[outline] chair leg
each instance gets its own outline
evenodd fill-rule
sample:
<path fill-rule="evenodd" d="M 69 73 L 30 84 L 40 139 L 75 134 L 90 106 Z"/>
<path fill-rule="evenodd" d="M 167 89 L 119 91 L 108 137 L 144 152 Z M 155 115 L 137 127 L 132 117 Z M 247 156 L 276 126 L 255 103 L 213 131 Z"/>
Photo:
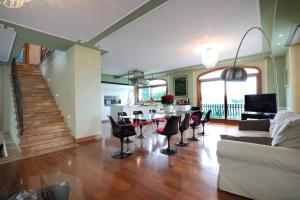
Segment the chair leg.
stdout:
<path fill-rule="evenodd" d="M 146 137 L 143 135 L 142 128 L 143 126 L 141 121 L 140 124 L 140 135 L 137 136 L 138 139 L 142 139 Z"/>
<path fill-rule="evenodd" d="M 133 142 L 133 140 L 130 140 L 129 137 L 126 137 L 125 141 L 124 139 L 123 142 L 124 143 L 128 144 Z"/>
<path fill-rule="evenodd" d="M 202 123 L 203 130 L 200 134 L 204 136 L 205 134 L 205 123 Z"/>
<path fill-rule="evenodd" d="M 159 151 L 163 154 L 168 155 L 173 155 L 177 153 L 177 151 L 173 149 L 170 148 L 170 136 L 167 136 L 168 142 L 168 146 L 166 149 L 162 149 Z"/>
<path fill-rule="evenodd" d="M 183 141 L 183 136 L 184 130 L 181 134 L 181 140 L 174 145 L 184 147 L 190 145 L 188 143 L 184 142 Z"/>
<path fill-rule="evenodd" d="M 123 139 L 125 138 L 120 138 L 121 147 L 121 151 L 120 151 L 113 153 L 112 158 L 117 159 L 122 159 L 127 158 L 132 155 L 132 152 L 124 152 L 123 149 Z"/>
<path fill-rule="evenodd" d="M 187 139 L 190 141 L 199 141 L 199 138 L 195 137 L 195 128 L 197 127 L 192 127 L 193 131 L 193 136 L 190 138 Z"/>

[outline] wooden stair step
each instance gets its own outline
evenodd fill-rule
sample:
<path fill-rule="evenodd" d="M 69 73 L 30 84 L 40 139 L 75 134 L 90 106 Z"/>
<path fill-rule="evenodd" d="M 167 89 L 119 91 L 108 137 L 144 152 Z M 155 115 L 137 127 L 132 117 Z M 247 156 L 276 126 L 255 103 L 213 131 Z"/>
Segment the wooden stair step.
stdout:
<path fill-rule="evenodd" d="M 49 143 L 58 142 L 62 140 L 66 140 L 70 139 L 74 140 L 73 139 L 70 135 L 63 135 L 63 136 L 45 139 L 41 138 L 39 140 L 37 136 L 36 138 L 38 139 L 28 142 L 29 143 L 23 141 L 22 139 L 21 145 L 20 143 L 21 148 L 26 148 L 40 145 Z M 44 134 L 43 136 L 45 136 Z"/>
<path fill-rule="evenodd" d="M 47 117 L 59 115 L 61 114 L 61 112 L 59 109 L 58 111 L 48 112 L 39 112 L 31 113 L 33 112 L 25 113 L 24 111 L 24 118 L 28 118 L 41 117 Z"/>
<path fill-rule="evenodd" d="M 56 118 L 61 117 L 63 118 L 64 117 L 60 115 L 60 112 L 55 113 L 57 114 L 49 115 L 45 117 L 45 115 L 37 116 L 33 116 L 29 117 L 24 120 L 25 122 L 27 121 L 32 122 L 30 121 L 41 120 Z"/>
<path fill-rule="evenodd" d="M 67 138 L 63 139 L 56 141 L 45 143 L 37 145 L 25 147 L 21 148 L 23 153 L 29 153 L 38 151 L 50 148 L 60 147 L 71 144 L 74 144 L 74 139 L 72 138 Z"/>
<path fill-rule="evenodd" d="M 57 105 L 53 106 L 38 106 L 32 107 L 34 106 L 29 107 L 25 107 L 24 105 L 24 114 L 27 114 L 32 112 L 36 113 L 37 112 L 41 112 L 48 113 L 55 112 L 59 111 L 59 109 Z"/>
<path fill-rule="evenodd" d="M 65 150 L 73 148 L 80 146 L 79 145 L 75 143 L 71 143 L 73 144 L 66 144 L 62 146 L 52 147 L 43 149 L 38 151 L 39 152 L 34 151 L 30 152 L 32 151 L 27 151 L 23 150 L 22 153 L 22 155 L 29 158 L 33 156 L 45 155 L 46 154 L 59 151 Z"/>
<path fill-rule="evenodd" d="M 28 97 L 23 97 L 24 102 L 25 101 L 29 101 L 42 100 L 54 100 L 54 97 L 52 96 L 43 96 L 39 97 L 41 96 L 37 96 L 31 97 L 33 96 L 26 96 Z"/>
<path fill-rule="evenodd" d="M 19 76 L 27 75 L 25 76 L 30 75 L 36 75 L 40 76 L 43 74 L 39 71 L 37 70 L 26 71 L 22 70 L 18 70 L 17 72 Z"/>
<path fill-rule="evenodd" d="M 32 98 L 41 97 L 48 97 L 53 95 L 49 94 L 49 92 L 22 92 L 22 95 L 25 97 L 34 97 Z"/>
<path fill-rule="evenodd" d="M 22 92 L 42 92 L 46 91 L 50 93 L 50 89 L 48 87 L 46 88 L 41 88 L 29 87 L 25 87 L 21 86 Z"/>
<path fill-rule="evenodd" d="M 64 122 L 60 122 L 58 123 L 49 123 L 44 125 L 38 126 L 27 128 L 23 131 L 33 132 L 36 131 L 36 132 L 45 131 L 49 131 L 57 129 L 66 128 L 66 126 Z"/>
<path fill-rule="evenodd" d="M 63 116 L 59 116 L 57 117 L 41 118 L 34 118 L 29 120 L 25 120 L 24 122 L 24 126 L 25 130 L 27 128 L 39 126 L 45 125 L 51 123 L 55 123 L 64 122 L 64 118 Z"/>
<path fill-rule="evenodd" d="M 44 134 L 27 135 L 22 135 L 21 138 L 21 142 L 25 142 L 23 143 L 34 141 L 40 140 L 44 140 L 49 138 L 53 138 L 65 136 L 69 136 L 71 135 L 69 130 L 67 129 L 60 129 L 62 130 L 53 131 L 49 131 Z"/>
<path fill-rule="evenodd" d="M 56 105 L 56 101 L 52 100 L 26 100 L 28 101 L 23 101 L 23 105 L 26 106 L 54 106 Z"/>
<path fill-rule="evenodd" d="M 42 83 L 34 84 L 32 82 L 28 82 L 24 81 L 25 82 L 20 82 L 21 86 L 22 87 L 26 88 L 26 87 L 30 88 L 28 87 L 35 88 L 49 88 L 47 84 L 43 82 Z"/>
<path fill-rule="evenodd" d="M 24 130 L 24 132 L 22 136 L 23 138 L 28 137 L 36 136 L 52 133 L 56 133 L 60 132 L 69 131 L 69 128 L 68 130 L 65 126 L 64 128 L 59 128 L 51 130 L 39 131 L 32 131 Z"/>

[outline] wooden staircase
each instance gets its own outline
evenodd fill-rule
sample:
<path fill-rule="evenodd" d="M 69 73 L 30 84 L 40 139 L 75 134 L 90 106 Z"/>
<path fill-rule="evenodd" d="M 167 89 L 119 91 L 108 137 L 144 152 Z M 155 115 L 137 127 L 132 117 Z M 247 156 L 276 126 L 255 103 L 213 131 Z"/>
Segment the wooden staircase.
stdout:
<path fill-rule="evenodd" d="M 23 116 L 24 120 L 24 129 L 23 133 L 20 137 L 20 145 L 22 154 L 34 154 L 42 152 L 49 152 L 76 146 L 69 130 L 64 122 L 64 118 L 61 113 L 51 92 L 46 81 L 43 76 L 38 66 L 22 64 L 17 64 L 17 72 L 20 83 L 23 98 L 24 114 Z"/>

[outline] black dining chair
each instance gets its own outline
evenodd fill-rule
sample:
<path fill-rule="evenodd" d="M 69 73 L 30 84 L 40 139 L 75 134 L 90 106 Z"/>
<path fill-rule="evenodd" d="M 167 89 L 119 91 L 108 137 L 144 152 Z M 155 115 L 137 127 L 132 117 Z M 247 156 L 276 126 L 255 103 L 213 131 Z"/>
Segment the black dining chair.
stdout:
<path fill-rule="evenodd" d="M 111 116 L 108 116 L 111 123 L 112 133 L 113 136 L 118 138 L 120 139 L 121 147 L 121 151 L 120 151 L 113 153 L 112 158 L 117 159 L 123 159 L 128 157 L 131 156 L 132 152 L 124 152 L 123 147 L 123 142 L 124 138 L 131 136 L 137 135 L 136 134 L 134 127 L 130 125 L 121 125 L 117 124 Z"/>
<path fill-rule="evenodd" d="M 134 127 L 138 127 L 139 125 L 136 123 L 132 123 L 129 118 L 125 118 L 125 116 L 128 116 L 126 112 L 119 112 L 117 113 L 118 117 L 118 124 L 121 125 L 127 125 L 131 126 L 130 125 Z M 127 143 L 132 143 L 133 141 L 128 138 L 130 137 L 126 137 L 123 142 L 129 144 Z"/>
<path fill-rule="evenodd" d="M 171 116 L 167 121 L 165 127 L 159 128 L 157 129 L 157 133 L 162 135 L 166 136 L 168 141 L 168 145 L 166 149 L 162 149 L 159 151 L 163 154 L 167 155 L 171 155 L 176 154 L 177 151 L 175 149 L 171 149 L 170 146 L 170 140 L 171 136 L 176 135 L 178 132 L 179 121 L 180 117 L 178 116 Z"/>
<path fill-rule="evenodd" d="M 193 135 L 190 139 L 189 137 L 188 140 L 193 141 L 199 141 L 199 137 L 198 139 L 195 135 L 195 130 L 201 123 L 202 112 L 200 111 L 198 111 L 193 114 L 196 116 L 195 118 L 190 120 L 190 126 L 193 130 Z"/>
<path fill-rule="evenodd" d="M 193 108 L 192 106 L 190 110 L 193 111 L 201 111 L 201 108 L 199 107 L 194 106 Z M 195 119 L 196 117 L 195 112 L 191 114 L 191 119 Z"/>
<path fill-rule="evenodd" d="M 202 117 L 201 122 L 203 129 L 203 131 L 199 134 L 204 135 L 205 135 L 205 124 L 209 122 L 210 120 L 211 110 L 209 110 L 206 114 L 205 118 L 203 118 Z"/>
<path fill-rule="evenodd" d="M 148 125 L 149 125 L 153 122 L 151 121 L 143 120 L 139 119 L 139 116 L 143 115 L 143 112 L 139 110 L 140 111 L 133 111 L 133 115 L 136 116 L 134 120 L 132 121 L 135 123 L 139 124 L 140 128 L 140 133 L 137 138 L 140 139 L 142 139 L 146 137 L 143 135 L 143 131 L 142 131 L 143 126 Z"/>
<path fill-rule="evenodd" d="M 188 143 L 184 142 L 183 140 L 183 136 L 184 130 L 185 132 L 188 128 L 189 130 L 190 122 L 190 115 L 191 114 L 187 113 L 186 112 L 184 120 L 180 123 L 179 130 L 179 131 L 181 135 L 181 140 L 174 145 L 178 146 L 182 146 L 180 147 L 188 146 Z"/>

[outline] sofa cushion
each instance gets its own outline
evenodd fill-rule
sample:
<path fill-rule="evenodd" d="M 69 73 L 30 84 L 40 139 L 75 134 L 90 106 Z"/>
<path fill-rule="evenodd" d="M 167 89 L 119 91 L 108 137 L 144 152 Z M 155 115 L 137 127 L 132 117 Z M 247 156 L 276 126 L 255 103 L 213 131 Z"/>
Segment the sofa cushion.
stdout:
<path fill-rule="evenodd" d="M 263 131 L 269 131 L 270 125 L 270 119 L 261 119 L 257 120 L 242 120 L 238 121 L 239 129 L 240 130 L 246 130 Z"/>
<path fill-rule="evenodd" d="M 270 127 L 271 134 L 273 138 L 272 145 L 275 146 L 279 146 L 293 148 L 300 148 L 300 115 L 298 115 L 288 111 L 279 111 L 276 115 L 273 122 L 272 123 L 272 127 Z"/>
<path fill-rule="evenodd" d="M 269 130 L 271 136 L 274 137 L 276 136 L 280 128 L 281 127 L 286 123 L 287 123 L 289 115 L 291 114 L 291 112 L 286 110 L 281 110 L 277 112 L 273 120 L 271 120 L 271 122 Z"/>
<path fill-rule="evenodd" d="M 271 146 L 272 140 L 272 138 L 268 137 L 258 137 L 242 136 L 237 136 L 239 137 L 228 135 L 220 135 L 221 139 L 236 141 L 251 143 L 266 145 Z"/>

